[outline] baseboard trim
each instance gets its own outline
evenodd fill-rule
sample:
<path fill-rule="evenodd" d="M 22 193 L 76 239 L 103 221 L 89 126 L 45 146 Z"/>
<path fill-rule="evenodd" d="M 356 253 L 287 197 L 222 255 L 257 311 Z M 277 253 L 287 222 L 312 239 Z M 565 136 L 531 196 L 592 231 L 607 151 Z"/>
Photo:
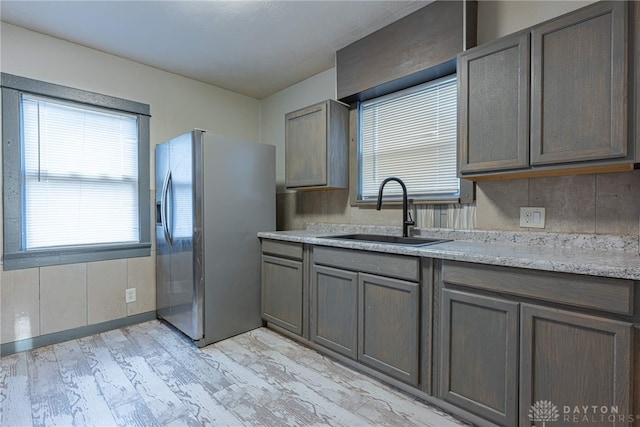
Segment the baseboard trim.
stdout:
<path fill-rule="evenodd" d="M 84 337 L 148 321 L 157 319 L 155 310 L 148 312 L 117 319 L 97 324 L 89 325 L 59 332 L 42 335 L 31 338 L 7 343 L 0 345 L 0 356 L 4 356 L 70 340 Z"/>

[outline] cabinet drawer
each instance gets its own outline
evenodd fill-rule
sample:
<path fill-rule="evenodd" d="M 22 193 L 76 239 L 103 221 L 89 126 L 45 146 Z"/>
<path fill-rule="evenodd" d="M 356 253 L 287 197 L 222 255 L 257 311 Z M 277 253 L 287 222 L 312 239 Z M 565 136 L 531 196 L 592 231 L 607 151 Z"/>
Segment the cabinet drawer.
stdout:
<path fill-rule="evenodd" d="M 634 281 L 630 280 L 551 272 L 485 265 L 444 260 L 442 274 L 445 283 L 465 286 L 497 292 L 538 299 L 551 302 L 627 315 L 632 315 L 634 311 L 633 303 Z"/>
<path fill-rule="evenodd" d="M 370 252 L 336 248 L 332 248 L 316 246 L 313 253 L 313 263 L 355 271 L 376 274 L 417 282 L 420 280 L 420 265 L 419 258 L 392 254 Z"/>
<path fill-rule="evenodd" d="M 267 254 L 301 260 L 303 255 L 303 251 L 302 244 L 298 243 L 287 242 L 271 240 L 266 240 L 262 240 L 262 250 L 263 254 Z"/>

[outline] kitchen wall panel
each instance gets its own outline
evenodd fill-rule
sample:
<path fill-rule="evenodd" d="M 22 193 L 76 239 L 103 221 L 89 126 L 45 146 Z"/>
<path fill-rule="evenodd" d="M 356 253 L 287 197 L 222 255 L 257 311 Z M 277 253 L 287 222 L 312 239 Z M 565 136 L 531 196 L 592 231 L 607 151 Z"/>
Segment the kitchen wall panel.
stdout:
<path fill-rule="evenodd" d="M 80 327 L 87 325 L 87 271 L 86 264 L 72 264 L 46 267 L 40 267 L 40 295 L 39 304 L 41 327 L 40 334 L 47 334 Z M 3 272 L 4 276 L 12 272 Z M 37 300 L 30 303 L 37 303 Z"/>
<path fill-rule="evenodd" d="M 478 229 L 519 230 L 519 206 L 528 206 L 528 200 L 529 180 L 523 180 L 495 181 L 490 181 L 484 182 L 476 187 L 476 224 Z"/>
<path fill-rule="evenodd" d="M 35 268 L 30 269 L 9 271 L 3 274 L 0 283 L 0 343 L 4 343 L 31 338 L 40 334 L 39 291 L 39 271 Z"/>
<path fill-rule="evenodd" d="M 93 262 L 87 264 L 87 302 L 88 324 L 96 324 L 124 317 L 127 315 L 127 309 L 125 301 L 125 291 L 127 287 L 127 266 L 128 260 L 124 259 L 107 261 Z"/>
<path fill-rule="evenodd" d="M 126 303 L 127 316 L 144 313 L 155 310 L 156 304 L 156 290 L 155 251 L 152 251 L 151 257 L 132 258 L 127 260 L 127 288 L 136 288 L 136 301 L 131 303 Z"/>
<path fill-rule="evenodd" d="M 595 232 L 599 234 L 628 235 L 640 234 L 638 227 L 638 220 L 640 216 L 640 171 L 635 170 L 631 173 L 604 174 L 596 175 L 596 216 Z"/>

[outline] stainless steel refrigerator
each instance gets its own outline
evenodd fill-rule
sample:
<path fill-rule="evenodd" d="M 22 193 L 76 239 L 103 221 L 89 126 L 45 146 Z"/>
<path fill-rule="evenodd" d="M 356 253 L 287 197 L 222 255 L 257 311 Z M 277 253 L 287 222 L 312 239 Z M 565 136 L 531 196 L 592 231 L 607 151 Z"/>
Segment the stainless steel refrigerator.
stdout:
<path fill-rule="evenodd" d="M 275 230 L 275 146 L 238 140 L 199 130 L 195 130 L 156 146 L 156 217 L 157 259 L 156 273 L 157 285 L 157 315 L 188 335 L 200 347 L 261 326 L 260 303 L 260 244 L 256 235 L 258 231 Z"/>

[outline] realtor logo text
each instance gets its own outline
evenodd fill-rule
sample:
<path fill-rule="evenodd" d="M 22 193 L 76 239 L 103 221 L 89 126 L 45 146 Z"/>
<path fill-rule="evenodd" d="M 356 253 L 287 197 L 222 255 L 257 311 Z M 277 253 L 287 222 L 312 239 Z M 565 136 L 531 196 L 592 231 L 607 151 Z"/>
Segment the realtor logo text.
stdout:
<path fill-rule="evenodd" d="M 562 417 L 564 422 L 577 423 L 596 423 L 601 425 L 604 423 L 614 423 L 618 422 L 623 423 L 634 423 L 636 419 L 635 415 L 624 414 L 620 414 L 617 406 L 582 405 L 580 406 L 562 406 Z"/>

